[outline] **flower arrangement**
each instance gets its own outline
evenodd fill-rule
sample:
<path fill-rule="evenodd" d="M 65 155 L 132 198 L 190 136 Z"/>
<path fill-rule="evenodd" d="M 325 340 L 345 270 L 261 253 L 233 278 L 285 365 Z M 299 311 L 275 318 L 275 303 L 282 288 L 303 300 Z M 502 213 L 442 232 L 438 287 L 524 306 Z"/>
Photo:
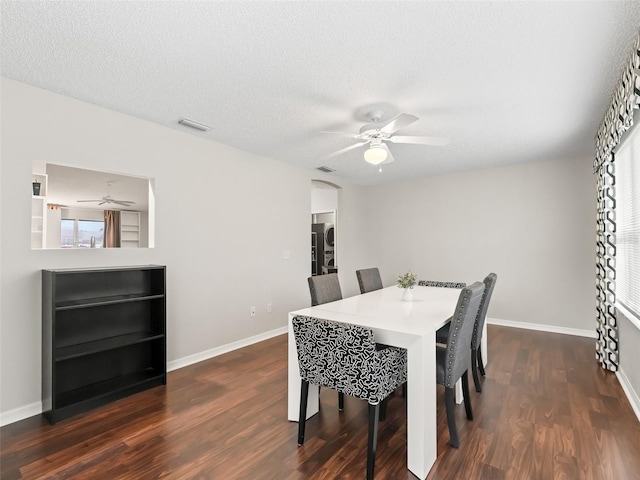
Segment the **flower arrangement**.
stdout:
<path fill-rule="evenodd" d="M 398 277 L 397 284 L 398 288 L 404 288 L 402 289 L 412 288 L 416 285 L 417 281 L 417 275 L 410 271 Z"/>

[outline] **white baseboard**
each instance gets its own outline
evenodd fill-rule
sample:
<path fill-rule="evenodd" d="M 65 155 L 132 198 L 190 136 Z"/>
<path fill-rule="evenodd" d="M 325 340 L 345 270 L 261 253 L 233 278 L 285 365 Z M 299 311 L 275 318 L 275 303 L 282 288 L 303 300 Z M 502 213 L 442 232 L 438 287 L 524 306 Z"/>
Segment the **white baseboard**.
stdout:
<path fill-rule="evenodd" d="M 202 352 L 185 357 L 167 363 L 167 371 L 172 371 L 237 349 L 257 343 L 282 334 L 287 333 L 288 329 L 284 326 L 277 329 L 234 342 Z M 42 413 L 42 402 L 36 402 L 31 404 L 8 411 L 0 413 L 0 426 L 7 425 Z"/>
<path fill-rule="evenodd" d="M 42 402 L 36 402 L 31 404 L 8 411 L 0 414 L 0 426 L 7 425 L 42 413 Z"/>
<path fill-rule="evenodd" d="M 576 329 L 572 328 L 554 326 L 550 325 L 521 322 L 491 318 L 487 317 L 486 322 L 491 325 L 497 325 L 525 329 L 547 332 L 571 335 L 592 338 L 598 338 L 595 329 L 591 330 Z"/>
<path fill-rule="evenodd" d="M 616 371 L 616 375 L 639 421 L 640 421 L 640 397 L 637 392 L 635 392 L 631 383 L 626 375 L 623 370 Z"/>
<path fill-rule="evenodd" d="M 266 332 L 244 339 L 201 352 L 168 362 L 167 367 L 167 371 L 173 371 L 220 355 L 241 348 L 269 339 L 282 334 L 287 333 L 289 327 L 285 326 L 274 330 Z"/>

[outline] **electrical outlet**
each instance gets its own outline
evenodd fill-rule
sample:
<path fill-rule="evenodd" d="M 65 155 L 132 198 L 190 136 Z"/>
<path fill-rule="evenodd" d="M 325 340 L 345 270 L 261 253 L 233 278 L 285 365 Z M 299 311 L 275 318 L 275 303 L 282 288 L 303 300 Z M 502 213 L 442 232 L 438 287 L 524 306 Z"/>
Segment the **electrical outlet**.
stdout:
<path fill-rule="evenodd" d="M 256 308 L 255 306 L 251 306 L 250 309 L 250 315 L 251 317 L 255 317 L 256 313 Z"/>
<path fill-rule="evenodd" d="M 268 313 L 268 314 L 272 313 L 272 304 L 270 303 L 268 303 L 266 307 L 266 313 Z"/>

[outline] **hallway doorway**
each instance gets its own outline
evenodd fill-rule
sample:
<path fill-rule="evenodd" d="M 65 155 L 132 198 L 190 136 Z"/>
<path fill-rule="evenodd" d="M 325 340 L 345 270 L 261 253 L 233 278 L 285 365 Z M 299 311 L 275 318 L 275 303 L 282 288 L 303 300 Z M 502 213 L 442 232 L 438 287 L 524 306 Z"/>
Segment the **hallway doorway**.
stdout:
<path fill-rule="evenodd" d="M 337 238 L 338 214 L 338 197 L 339 187 L 326 182 L 313 180 L 311 192 L 311 276 L 320 275 L 338 272 Z"/>

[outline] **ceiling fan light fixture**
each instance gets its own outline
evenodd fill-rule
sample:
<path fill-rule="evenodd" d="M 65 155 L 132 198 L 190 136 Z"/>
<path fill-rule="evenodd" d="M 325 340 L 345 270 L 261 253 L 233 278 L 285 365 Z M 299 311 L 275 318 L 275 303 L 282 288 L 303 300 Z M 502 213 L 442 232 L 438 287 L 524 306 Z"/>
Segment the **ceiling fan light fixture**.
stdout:
<path fill-rule="evenodd" d="M 385 161 L 388 155 L 386 149 L 381 145 L 371 145 L 369 149 L 364 152 L 364 160 L 373 165 L 378 165 Z"/>

